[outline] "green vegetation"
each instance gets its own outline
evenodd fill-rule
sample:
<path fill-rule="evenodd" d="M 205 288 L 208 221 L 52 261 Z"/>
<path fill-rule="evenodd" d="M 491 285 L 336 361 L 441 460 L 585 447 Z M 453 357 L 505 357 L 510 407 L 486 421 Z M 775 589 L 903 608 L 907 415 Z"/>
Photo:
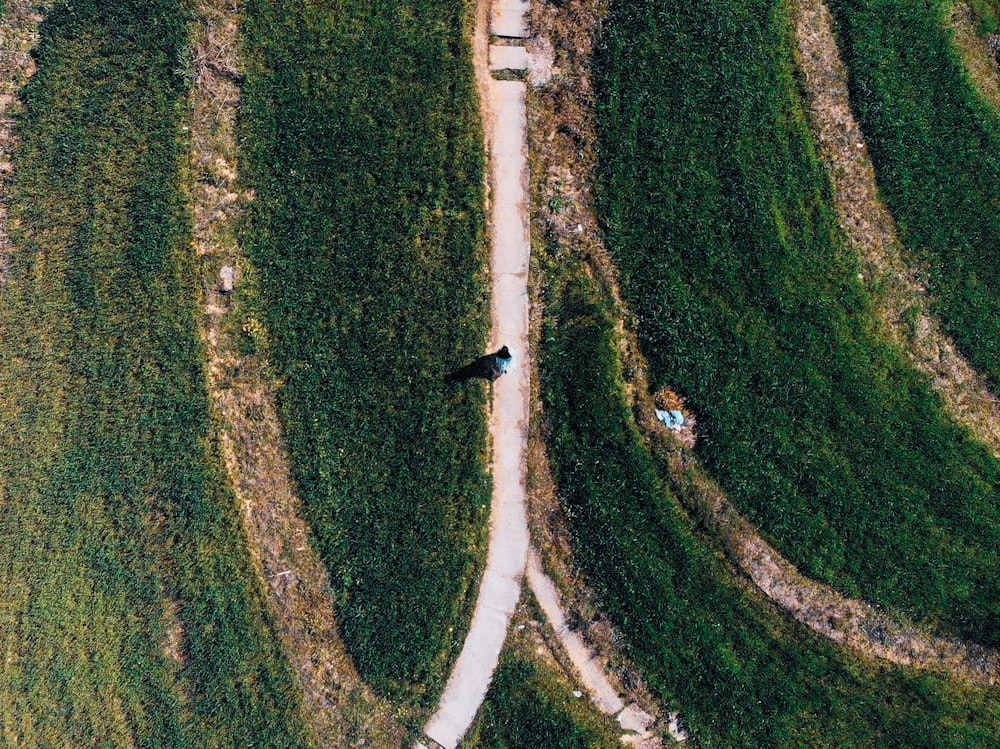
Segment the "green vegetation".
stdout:
<path fill-rule="evenodd" d="M 685 396 L 699 418 L 699 454 L 737 504 L 808 575 L 831 582 L 844 591 L 931 620 L 981 643 L 1000 645 L 1000 578 L 995 550 L 1000 539 L 1000 464 L 947 418 L 925 380 L 879 335 L 882 326 L 858 275 L 861 269 L 839 236 L 823 167 L 818 163 L 794 74 L 790 25 L 783 1 L 707 3 L 612 3 L 597 64 L 601 163 L 600 189 L 609 245 L 620 265 L 625 293 L 638 318 L 639 331 L 656 386 L 668 383 Z"/>
<path fill-rule="evenodd" d="M 496 672 L 478 721 L 478 735 L 468 745 L 477 749 L 532 749 L 539 746 L 548 749 L 615 749 L 622 744 L 586 709 L 589 702 L 582 703 L 572 695 L 571 687 L 557 679 L 536 661 L 526 659 L 506 651 Z"/>
<path fill-rule="evenodd" d="M 53 9 L 43 26 L 37 73 L 28 86 L 28 111 L 19 124 L 24 143 L 17 156 L 11 213 L 19 223 L 10 278 L 0 292 L 0 583 L 0 701 L 5 745 L 32 747 L 301 747 L 306 745 L 291 675 L 268 625 L 236 508 L 214 449 L 197 322 L 197 284 L 189 255 L 182 173 L 189 145 L 181 138 L 188 85 L 182 63 L 190 18 L 183 5 L 169 0 L 75 0 Z"/>
<path fill-rule="evenodd" d="M 1000 738 L 1000 704 L 995 693 L 965 690 L 942 678 L 862 665 L 804 628 L 777 615 L 771 604 L 751 595 L 693 532 L 692 523 L 665 487 L 651 455 L 644 448 L 623 394 L 624 381 L 608 306 L 592 288 L 564 281 L 566 289 L 552 282 L 547 298 L 541 378 L 550 436 L 549 450 L 574 542 L 576 558 L 608 613 L 629 643 L 627 654 L 668 709 L 680 711 L 703 749 L 751 747 L 893 747 L 899 749 L 993 746 Z M 572 261 L 561 257 L 555 265 L 572 271 Z"/>
<path fill-rule="evenodd" d="M 383 693 L 415 699 L 434 697 L 445 667 L 461 642 L 482 544 L 489 488 L 485 465 L 484 388 L 445 388 L 443 374 L 483 352 L 488 322 L 483 227 L 483 157 L 467 29 L 468 4 L 436 0 L 407 3 L 251 1 L 246 4 L 245 47 L 251 61 L 244 96 L 245 180 L 258 194 L 243 240 L 256 266 L 278 374 L 283 378 L 282 406 L 300 488 L 334 585 L 345 640 L 364 677 Z"/>
<path fill-rule="evenodd" d="M 979 96 L 952 41 L 953 33 L 945 20 L 952 0 L 915 3 L 905 0 L 831 0 L 845 59 L 850 71 L 853 103 L 867 138 L 881 191 L 898 224 L 904 244 L 929 267 L 929 285 L 947 329 L 976 367 L 986 374 L 994 386 L 1000 385 L 1000 114 Z M 987 22 L 992 8 L 983 1 L 976 6 Z"/>
<path fill-rule="evenodd" d="M 1000 3 L 995 0 L 968 0 L 967 3 L 971 10 L 977 26 L 977 31 L 982 35 L 1000 32 Z"/>

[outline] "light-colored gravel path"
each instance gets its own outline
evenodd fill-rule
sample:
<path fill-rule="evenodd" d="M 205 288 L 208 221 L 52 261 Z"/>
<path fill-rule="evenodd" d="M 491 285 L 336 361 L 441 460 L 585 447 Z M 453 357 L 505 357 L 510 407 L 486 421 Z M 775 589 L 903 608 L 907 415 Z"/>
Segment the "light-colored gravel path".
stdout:
<path fill-rule="evenodd" d="M 525 82 L 496 80 L 488 76 L 483 45 L 486 37 L 485 12 L 481 7 L 476 32 L 477 40 L 476 69 L 483 105 L 489 167 L 491 208 L 492 350 L 506 344 L 515 356 L 513 369 L 493 383 L 491 430 L 493 489 L 488 556 L 469 632 L 436 711 L 424 728 L 426 736 L 447 749 L 454 749 L 470 727 L 488 690 L 520 592 L 529 543 L 526 515 L 525 454 L 529 395 L 527 282 L 530 245 L 527 188 L 527 158 Z"/>

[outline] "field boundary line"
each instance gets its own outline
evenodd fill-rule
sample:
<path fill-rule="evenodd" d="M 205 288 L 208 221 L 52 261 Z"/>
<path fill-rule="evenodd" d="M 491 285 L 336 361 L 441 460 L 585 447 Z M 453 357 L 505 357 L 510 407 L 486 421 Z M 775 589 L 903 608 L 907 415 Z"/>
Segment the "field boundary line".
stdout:
<path fill-rule="evenodd" d="M 876 296 L 890 336 L 900 345 L 916 368 L 929 377 L 933 388 L 942 398 L 949 413 L 1000 458 L 1000 400 L 942 329 L 939 319 L 929 312 L 929 299 L 918 269 L 908 266 L 894 220 L 881 198 L 865 137 L 851 109 L 847 70 L 839 54 L 832 16 L 823 0 L 798 0 L 795 6 L 794 23 L 797 46 L 797 61 L 803 76 L 813 131 L 818 141 L 820 153 L 833 187 L 834 205 L 849 245 L 858 253 L 866 269 L 865 280 L 886 290 Z"/>
<path fill-rule="evenodd" d="M 920 627 L 899 621 L 869 603 L 840 594 L 833 587 L 805 577 L 730 503 L 721 487 L 708 475 L 687 443 L 656 420 L 654 400 L 649 388 L 648 365 L 639 347 L 634 318 L 623 298 L 616 268 L 604 244 L 603 235 L 593 207 L 592 175 L 596 159 L 592 103 L 593 92 L 588 84 L 577 85 L 577 120 L 560 132 L 539 134 L 539 138 L 565 138 L 574 141 L 568 152 L 578 157 L 572 166 L 549 167 L 541 217 L 554 234 L 565 239 L 584 260 L 590 272 L 609 295 L 617 325 L 617 333 L 623 365 L 634 373 L 624 387 L 644 440 L 665 460 L 671 486 L 687 512 L 708 531 L 734 565 L 780 608 L 818 634 L 864 656 L 904 666 L 944 672 L 974 684 L 995 685 L 1000 673 L 1000 653 L 981 646 L 931 635 Z"/>
<path fill-rule="evenodd" d="M 252 285 L 254 271 L 236 239 L 238 224 L 254 193 L 239 183 L 237 121 L 243 67 L 240 55 L 241 0 L 200 0 L 192 33 L 194 84 L 192 88 L 191 196 L 194 222 L 193 246 L 203 287 L 202 329 L 207 355 L 206 372 L 225 468 L 238 500 L 249 549 L 263 589 L 266 609 L 301 692 L 302 714 L 318 746 L 334 749 L 362 739 L 368 747 L 396 747 L 402 743 L 402 732 L 389 705 L 376 697 L 361 679 L 339 635 L 329 577 L 303 516 L 276 404 L 277 384 L 266 358 L 266 331 L 241 304 L 242 286 Z M 245 353 L 247 337 L 255 343 L 256 353 Z"/>

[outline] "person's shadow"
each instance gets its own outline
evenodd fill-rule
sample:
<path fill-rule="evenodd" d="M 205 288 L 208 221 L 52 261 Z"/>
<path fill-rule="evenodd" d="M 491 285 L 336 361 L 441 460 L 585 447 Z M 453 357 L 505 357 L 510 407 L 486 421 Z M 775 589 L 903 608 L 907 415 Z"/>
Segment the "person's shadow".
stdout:
<path fill-rule="evenodd" d="M 505 344 L 496 352 L 483 356 L 445 376 L 445 382 L 449 384 L 463 382 L 470 379 L 485 379 L 492 383 L 502 374 L 508 370 L 513 358 Z"/>

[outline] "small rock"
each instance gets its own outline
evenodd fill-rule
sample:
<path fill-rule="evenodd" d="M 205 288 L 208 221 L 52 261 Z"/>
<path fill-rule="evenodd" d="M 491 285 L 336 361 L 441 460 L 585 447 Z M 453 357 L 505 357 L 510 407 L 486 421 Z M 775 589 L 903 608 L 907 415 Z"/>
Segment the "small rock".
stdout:
<path fill-rule="evenodd" d="M 235 270 L 232 266 L 226 265 L 221 268 L 219 274 L 221 282 L 220 287 L 220 291 L 225 294 L 229 294 L 234 290 Z"/>
<path fill-rule="evenodd" d="M 578 690 L 573 690 L 572 695 L 577 698 L 581 698 L 583 695 L 582 691 Z"/>
<path fill-rule="evenodd" d="M 617 719 L 623 729 L 633 731 L 640 734 L 644 734 L 655 720 L 653 716 L 645 712 L 634 703 L 627 706 L 618 714 Z"/>
<path fill-rule="evenodd" d="M 686 730 L 680 725 L 680 715 L 677 713 L 672 713 L 669 715 L 668 726 L 668 732 L 673 739 L 678 742 L 682 742 L 687 741 L 690 737 Z"/>

